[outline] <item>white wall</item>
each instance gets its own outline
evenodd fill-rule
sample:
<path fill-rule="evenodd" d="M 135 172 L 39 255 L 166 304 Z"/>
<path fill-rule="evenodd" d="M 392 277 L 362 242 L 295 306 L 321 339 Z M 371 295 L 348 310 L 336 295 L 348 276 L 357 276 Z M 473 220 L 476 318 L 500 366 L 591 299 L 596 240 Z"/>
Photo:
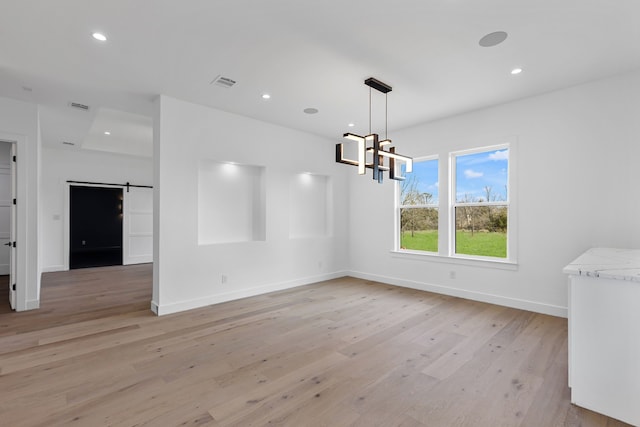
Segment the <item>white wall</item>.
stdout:
<path fill-rule="evenodd" d="M 65 226 L 68 222 L 68 180 L 110 183 L 128 183 L 140 185 L 153 185 L 153 162 L 151 158 L 129 156 L 88 150 L 60 149 L 42 147 L 41 200 L 41 228 L 42 232 L 41 249 L 42 271 L 59 271 L 65 269 Z"/>
<path fill-rule="evenodd" d="M 155 203 L 154 244 L 154 294 L 152 304 L 159 314 L 163 314 L 312 282 L 342 275 L 348 264 L 347 231 L 348 198 L 343 165 L 334 164 L 334 145 L 326 139 L 213 109 L 162 96 L 158 99 L 158 110 L 154 121 Z M 266 221 L 266 240 L 202 245 L 198 245 L 198 172 L 201 159 L 265 167 Z M 302 171 L 331 176 L 333 180 L 330 204 L 331 230 L 328 236 L 302 239 L 289 239 L 290 179 Z M 223 274 L 228 280 L 221 284 Z"/>
<path fill-rule="evenodd" d="M 393 184 L 380 185 L 352 173 L 350 179 L 350 266 L 353 275 L 420 289 L 430 290 L 559 315 L 566 315 L 567 297 L 566 278 L 560 270 L 589 247 L 640 247 L 640 190 L 637 165 L 640 155 L 640 73 L 633 73 L 421 125 L 390 134 L 399 152 L 416 157 L 504 142 L 517 139 L 518 265 L 516 270 L 491 269 L 485 266 L 452 264 L 435 258 L 416 259 L 393 255 Z M 448 278 L 451 271 L 456 271 L 456 279 Z"/>
<path fill-rule="evenodd" d="M 17 244 L 17 272 L 16 276 L 17 294 L 17 311 L 39 308 L 40 275 L 38 253 L 38 179 L 39 173 L 38 162 L 40 143 L 38 108 L 35 104 L 31 104 L 0 97 L 0 140 L 13 142 L 17 144 Z"/>

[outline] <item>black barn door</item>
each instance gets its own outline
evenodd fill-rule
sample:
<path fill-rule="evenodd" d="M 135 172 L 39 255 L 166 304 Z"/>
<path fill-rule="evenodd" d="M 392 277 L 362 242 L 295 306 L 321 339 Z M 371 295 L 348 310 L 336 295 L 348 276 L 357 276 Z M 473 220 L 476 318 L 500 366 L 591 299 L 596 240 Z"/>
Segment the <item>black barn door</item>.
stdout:
<path fill-rule="evenodd" d="M 114 188 L 70 186 L 70 269 L 115 265 L 122 265 L 123 228 L 122 219 L 122 189 Z"/>

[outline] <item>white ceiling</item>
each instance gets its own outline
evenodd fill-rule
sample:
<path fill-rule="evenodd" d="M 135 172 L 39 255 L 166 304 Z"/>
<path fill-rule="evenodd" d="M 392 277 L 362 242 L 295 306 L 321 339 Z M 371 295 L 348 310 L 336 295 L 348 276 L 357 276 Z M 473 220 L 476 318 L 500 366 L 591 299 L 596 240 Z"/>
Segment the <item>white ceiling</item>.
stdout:
<path fill-rule="evenodd" d="M 63 140 L 80 146 L 142 154 L 139 141 L 126 144 L 133 135 L 111 135 L 116 143 L 109 149 L 109 141 L 98 141 L 103 126 L 131 130 L 153 114 L 153 99 L 163 94 L 339 140 L 344 131 L 368 132 L 368 89 L 362 81 L 371 75 L 393 86 L 389 99 L 389 132 L 416 124 L 640 68 L 640 0 L 325 0 L 317 3 L 300 0 L 55 0 L 4 1 L 0 13 L 0 96 L 41 103 L 43 143 L 60 146 Z M 500 30 L 510 34 L 505 43 L 484 49 L 477 44 L 484 34 Z M 383 98 L 374 97 L 374 131 L 382 132 L 383 120 L 380 114 Z M 209 84 L 218 74 L 238 81 L 232 89 Z M 70 101 L 91 105 L 90 112 L 76 111 L 67 106 Z M 101 44 L 90 36 L 97 30 L 107 35 L 108 41 Z M 307 115 L 301 110 L 310 106 L 319 109 L 319 114 Z M 515 77 L 509 73 L 516 66 L 525 70 Z M 269 101 L 260 98 L 265 91 L 273 96 Z M 353 129 L 346 127 L 349 122 L 357 123 Z"/>

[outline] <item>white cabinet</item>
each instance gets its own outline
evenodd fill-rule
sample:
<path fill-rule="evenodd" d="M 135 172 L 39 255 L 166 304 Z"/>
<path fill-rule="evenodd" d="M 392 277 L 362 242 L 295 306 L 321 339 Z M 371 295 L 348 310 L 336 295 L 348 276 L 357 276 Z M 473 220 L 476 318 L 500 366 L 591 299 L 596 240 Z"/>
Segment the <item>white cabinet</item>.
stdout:
<path fill-rule="evenodd" d="M 595 248 L 587 252 L 565 268 L 564 272 L 569 274 L 569 382 L 572 403 L 634 425 L 640 425 L 640 250 L 629 250 Z"/>

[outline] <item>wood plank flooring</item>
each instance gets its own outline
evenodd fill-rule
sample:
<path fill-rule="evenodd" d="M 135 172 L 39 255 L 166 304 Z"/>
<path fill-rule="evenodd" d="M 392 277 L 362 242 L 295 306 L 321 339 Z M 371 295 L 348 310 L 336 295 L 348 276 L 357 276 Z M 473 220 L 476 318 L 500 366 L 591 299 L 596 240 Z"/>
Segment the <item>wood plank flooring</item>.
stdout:
<path fill-rule="evenodd" d="M 0 424 L 10 426 L 180 426 L 460 426 L 621 426 L 625 424 L 570 404 L 567 383 L 567 323 L 564 319 L 350 278 L 339 279 L 157 318 L 148 310 L 151 296 L 151 264 L 44 274 L 41 310 L 21 313 L 0 312 Z"/>

